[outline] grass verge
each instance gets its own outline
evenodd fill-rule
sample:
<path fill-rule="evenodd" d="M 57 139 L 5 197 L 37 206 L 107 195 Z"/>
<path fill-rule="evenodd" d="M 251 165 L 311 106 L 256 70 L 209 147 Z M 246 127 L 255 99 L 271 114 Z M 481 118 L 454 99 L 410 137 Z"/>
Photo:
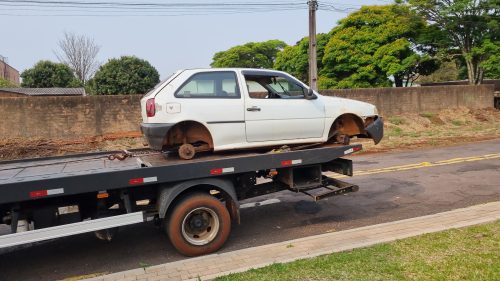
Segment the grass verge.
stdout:
<path fill-rule="evenodd" d="M 217 281 L 242 280 L 402 280 L 499 280 L 500 272 L 500 220 L 492 223 L 460 229 L 455 229 L 442 232 L 428 234 L 365 248 L 322 256 L 316 258 L 301 260 L 285 264 L 276 264 L 262 268 L 218 278 Z"/>

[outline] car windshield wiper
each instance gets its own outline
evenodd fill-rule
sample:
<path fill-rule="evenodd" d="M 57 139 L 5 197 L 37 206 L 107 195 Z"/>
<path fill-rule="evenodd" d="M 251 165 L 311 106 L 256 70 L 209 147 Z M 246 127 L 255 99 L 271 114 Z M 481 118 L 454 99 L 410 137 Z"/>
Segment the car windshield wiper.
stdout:
<path fill-rule="evenodd" d="M 283 86 L 278 80 L 277 83 L 280 87 L 281 87 L 283 91 L 287 96 L 292 96 L 290 94 Z"/>

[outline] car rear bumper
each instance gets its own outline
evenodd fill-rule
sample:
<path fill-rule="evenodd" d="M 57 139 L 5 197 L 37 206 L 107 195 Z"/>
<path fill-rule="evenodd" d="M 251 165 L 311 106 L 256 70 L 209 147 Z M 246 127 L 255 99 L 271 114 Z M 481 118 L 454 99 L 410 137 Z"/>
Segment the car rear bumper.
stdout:
<path fill-rule="evenodd" d="M 154 150 L 161 150 L 164 144 L 165 139 L 168 132 L 175 124 L 153 123 L 141 123 L 141 131 L 145 137 L 150 147 Z"/>
<path fill-rule="evenodd" d="M 384 133 L 383 124 L 383 119 L 382 117 L 378 117 L 378 118 L 364 129 L 368 132 L 368 136 L 374 140 L 375 144 L 379 143 L 383 137 Z"/>

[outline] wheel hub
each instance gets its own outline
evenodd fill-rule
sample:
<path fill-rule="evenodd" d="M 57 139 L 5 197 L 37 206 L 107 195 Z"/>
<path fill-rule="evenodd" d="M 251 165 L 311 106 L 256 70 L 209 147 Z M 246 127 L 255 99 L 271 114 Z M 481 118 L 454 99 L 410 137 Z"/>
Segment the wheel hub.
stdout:
<path fill-rule="evenodd" d="M 190 219 L 189 224 L 191 230 L 196 233 L 199 233 L 205 230 L 209 224 L 209 223 L 208 219 L 205 219 L 202 214 L 196 214 Z"/>
<path fill-rule="evenodd" d="M 205 245 L 213 241 L 217 235 L 220 227 L 219 217 L 217 215 L 213 210 L 205 207 L 201 207 L 193 210 L 188 213 L 184 218 L 182 225 L 182 235 L 185 240 L 194 245 L 200 246 Z"/>

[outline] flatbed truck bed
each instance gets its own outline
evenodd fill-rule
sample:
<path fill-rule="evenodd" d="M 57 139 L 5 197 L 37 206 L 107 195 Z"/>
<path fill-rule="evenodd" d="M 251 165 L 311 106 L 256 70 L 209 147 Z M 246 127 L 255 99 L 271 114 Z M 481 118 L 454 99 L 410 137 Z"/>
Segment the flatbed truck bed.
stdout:
<path fill-rule="evenodd" d="M 357 191 L 358 187 L 323 175 L 323 172 L 330 171 L 352 176 L 352 161 L 340 157 L 363 149 L 360 145 L 337 145 L 333 144 L 293 151 L 289 149 L 260 152 L 238 151 L 234 152 L 201 154 L 192 160 L 181 160 L 175 155 L 167 155 L 149 150 L 115 151 L 55 157 L 0 162 L 0 217 L 4 223 L 11 226 L 12 233 L 0 236 L 0 248 L 7 247 L 88 232 L 95 232 L 98 238 L 111 240 L 119 226 L 153 220 L 164 228 L 175 248 L 185 255 L 192 256 L 210 253 L 220 249 L 229 235 L 231 222 L 239 222 L 239 201 L 245 199 L 284 190 L 304 193 L 317 200 L 336 195 Z M 23 232 L 20 225 L 24 225 Z"/>

